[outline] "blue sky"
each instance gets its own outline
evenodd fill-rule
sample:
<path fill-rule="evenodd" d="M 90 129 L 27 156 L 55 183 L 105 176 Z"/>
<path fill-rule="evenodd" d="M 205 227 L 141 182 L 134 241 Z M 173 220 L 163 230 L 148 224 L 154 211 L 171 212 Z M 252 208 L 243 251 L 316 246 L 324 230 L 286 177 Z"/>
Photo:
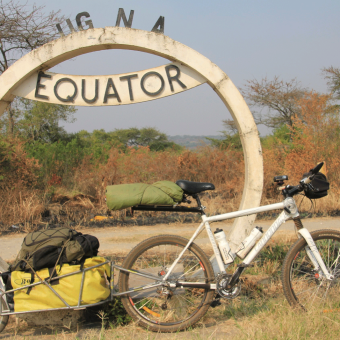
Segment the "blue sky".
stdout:
<path fill-rule="evenodd" d="M 104 0 L 72 0 L 46 1 L 34 1 L 38 5 L 46 5 L 46 11 L 59 10 L 74 22 L 77 12 L 89 11 L 94 27 L 114 26 L 119 8 L 124 8 L 127 15 L 131 9 L 135 10 L 132 27 L 138 29 L 151 30 L 160 15 L 165 16 L 165 35 L 196 50 L 218 65 L 232 80 L 239 89 L 250 79 L 272 78 L 278 76 L 287 81 L 297 77 L 302 86 L 322 92 L 328 91 L 321 69 L 331 66 L 340 67 L 339 53 L 340 49 L 339 35 L 340 31 L 340 1 L 289 0 L 281 1 L 213 0 L 209 1 L 175 0 L 171 1 L 137 0 L 112 1 Z M 177 95 L 145 103 L 115 107 L 84 108 L 79 107 L 76 116 L 77 122 L 64 125 L 68 131 L 73 132 L 85 129 L 89 131 L 102 128 L 108 131 L 120 128 L 152 126 L 170 135 L 216 135 L 223 129 L 222 120 L 230 118 L 230 114 L 212 89 L 207 84 Z M 140 52 L 113 50 L 92 53 L 75 58 L 54 67 L 52 71 L 70 74 L 116 74 L 145 69 L 166 64 L 167 60 Z M 267 130 L 260 127 L 261 134 L 265 134 Z M 34 3 L 28 0 L 28 6 Z"/>

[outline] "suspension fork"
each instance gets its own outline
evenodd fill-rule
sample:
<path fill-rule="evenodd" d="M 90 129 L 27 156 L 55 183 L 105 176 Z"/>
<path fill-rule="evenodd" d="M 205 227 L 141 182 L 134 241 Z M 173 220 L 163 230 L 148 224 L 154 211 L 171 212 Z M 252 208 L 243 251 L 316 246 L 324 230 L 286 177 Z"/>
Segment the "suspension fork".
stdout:
<path fill-rule="evenodd" d="M 313 264 L 316 271 L 322 271 L 324 275 L 328 280 L 332 280 L 334 278 L 328 271 L 313 239 L 311 235 L 307 229 L 303 227 L 302 221 L 301 220 L 299 216 L 294 218 L 293 219 L 294 223 L 297 229 L 299 234 L 305 239 L 308 245 L 305 248 L 307 255 Z"/>

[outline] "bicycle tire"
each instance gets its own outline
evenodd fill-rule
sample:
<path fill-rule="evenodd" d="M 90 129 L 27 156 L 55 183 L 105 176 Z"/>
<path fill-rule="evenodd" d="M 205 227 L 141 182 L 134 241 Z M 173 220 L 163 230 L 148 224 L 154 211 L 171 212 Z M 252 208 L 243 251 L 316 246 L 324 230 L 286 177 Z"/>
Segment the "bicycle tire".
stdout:
<path fill-rule="evenodd" d="M 159 332 L 176 332 L 187 328 L 195 323 L 204 316 L 211 304 L 214 294 L 214 290 L 199 288 L 175 288 L 163 289 L 159 287 L 129 294 L 122 296 L 122 302 L 128 314 L 141 326 L 149 330 Z M 122 266 L 127 269 L 133 269 L 159 276 L 164 276 L 169 268 L 188 242 L 185 238 L 169 235 L 152 237 L 140 243 L 127 256 Z M 174 282 L 179 279 L 184 281 L 211 283 L 214 279 L 214 273 L 210 262 L 203 250 L 193 243 L 185 252 L 169 277 L 168 281 Z M 153 283 L 153 280 L 129 273 L 121 271 L 119 278 L 119 292 L 129 291 L 132 287 Z"/>
<path fill-rule="evenodd" d="M 312 262 L 306 252 L 306 248 L 307 244 L 304 238 L 301 238 L 292 245 L 285 258 L 282 271 L 282 283 L 284 293 L 290 305 L 295 306 L 299 306 L 306 310 L 310 310 L 314 308 L 321 308 L 324 310 L 330 310 L 339 309 L 340 305 L 340 232 L 333 230 L 319 230 L 310 233 L 330 274 L 334 276 L 334 280 L 330 281 L 323 276 L 321 270 L 317 271 L 315 270 Z"/>
<path fill-rule="evenodd" d="M 4 330 L 8 322 L 9 316 L 7 315 L 5 316 L 0 316 L 0 333 Z M 7 308 L 7 306 L 4 299 L 3 298 L 2 296 L 0 303 L 2 304 L 2 310 L 8 309 Z"/>

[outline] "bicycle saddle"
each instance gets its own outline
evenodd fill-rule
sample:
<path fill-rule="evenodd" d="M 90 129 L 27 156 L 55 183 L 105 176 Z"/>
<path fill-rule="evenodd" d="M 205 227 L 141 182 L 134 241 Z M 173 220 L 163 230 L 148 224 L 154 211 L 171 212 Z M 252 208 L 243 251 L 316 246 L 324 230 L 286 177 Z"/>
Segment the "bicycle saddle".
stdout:
<path fill-rule="evenodd" d="M 215 188 L 214 184 L 210 183 L 193 182 L 191 181 L 183 180 L 179 180 L 175 183 L 184 191 L 184 193 L 191 195 L 195 194 L 208 190 L 215 190 Z"/>

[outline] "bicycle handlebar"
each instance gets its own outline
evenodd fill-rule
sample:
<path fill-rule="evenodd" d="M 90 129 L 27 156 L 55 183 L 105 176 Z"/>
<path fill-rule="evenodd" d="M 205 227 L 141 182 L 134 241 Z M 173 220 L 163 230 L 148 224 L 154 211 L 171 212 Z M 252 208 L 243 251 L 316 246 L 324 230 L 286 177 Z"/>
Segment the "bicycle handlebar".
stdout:
<path fill-rule="evenodd" d="M 292 197 L 297 194 L 303 191 L 308 184 L 311 183 L 314 177 L 320 170 L 324 164 L 324 162 L 320 162 L 320 163 L 310 170 L 311 176 L 310 176 L 303 178 L 297 186 L 292 186 L 288 185 L 279 189 L 281 189 L 283 194 L 288 197 Z"/>

